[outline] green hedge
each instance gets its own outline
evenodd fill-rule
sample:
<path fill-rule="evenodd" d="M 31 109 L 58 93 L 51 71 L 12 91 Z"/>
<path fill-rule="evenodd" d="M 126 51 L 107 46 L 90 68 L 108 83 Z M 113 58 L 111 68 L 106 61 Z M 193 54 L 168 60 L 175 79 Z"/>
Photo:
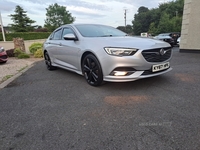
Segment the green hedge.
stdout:
<path fill-rule="evenodd" d="M 6 41 L 13 41 L 13 38 L 18 38 L 16 37 L 23 38 L 25 40 L 33 40 L 40 39 L 44 39 L 48 38 L 48 37 L 50 34 L 50 32 L 16 32 L 14 33 L 6 33 L 5 35 Z M 0 35 L 0 41 L 3 41 L 3 37 L 1 32 Z"/>

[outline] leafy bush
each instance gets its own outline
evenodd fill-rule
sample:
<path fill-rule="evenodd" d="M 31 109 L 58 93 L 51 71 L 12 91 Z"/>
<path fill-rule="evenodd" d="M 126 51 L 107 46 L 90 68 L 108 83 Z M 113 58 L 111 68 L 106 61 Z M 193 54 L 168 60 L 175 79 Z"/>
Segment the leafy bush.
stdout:
<path fill-rule="evenodd" d="M 34 54 L 34 57 L 37 58 L 42 58 L 43 56 L 42 48 L 38 49 L 37 50 Z"/>
<path fill-rule="evenodd" d="M 29 55 L 25 53 L 22 53 L 17 56 L 19 59 L 26 58 L 30 58 L 30 56 Z"/>
<path fill-rule="evenodd" d="M 37 28 L 39 29 L 35 29 L 34 32 L 48 32 L 48 29 L 46 28 Z"/>
<path fill-rule="evenodd" d="M 38 49 L 42 49 L 43 44 L 41 43 L 33 43 L 29 48 L 30 53 L 34 54 Z"/>
<path fill-rule="evenodd" d="M 13 38 L 15 38 L 19 37 L 24 39 L 25 40 L 30 40 L 43 39 L 47 39 L 48 37 L 51 33 L 49 32 L 16 32 L 12 33 L 6 33 L 5 35 L 6 41 L 13 41 Z M 0 41 L 3 41 L 3 37 L 1 32 L 0 35 Z"/>
<path fill-rule="evenodd" d="M 25 53 L 19 48 L 15 48 L 17 49 L 14 49 L 14 56 L 17 57 L 19 56 L 17 55 L 23 54 L 21 53 Z"/>
<path fill-rule="evenodd" d="M 20 59 L 25 58 L 30 58 L 30 56 L 24 52 L 19 48 L 16 48 L 14 51 L 15 58 L 16 57 Z"/>

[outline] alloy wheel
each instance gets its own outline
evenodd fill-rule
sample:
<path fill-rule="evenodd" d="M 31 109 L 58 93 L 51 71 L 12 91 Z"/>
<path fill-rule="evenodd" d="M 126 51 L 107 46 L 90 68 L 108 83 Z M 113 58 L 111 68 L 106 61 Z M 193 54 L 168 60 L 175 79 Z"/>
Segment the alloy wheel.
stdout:
<path fill-rule="evenodd" d="M 88 83 L 93 86 L 98 86 L 102 84 L 103 80 L 103 76 L 100 64 L 95 56 L 91 54 L 90 54 L 86 56 L 83 61 L 82 66 L 82 70 L 85 78 Z"/>

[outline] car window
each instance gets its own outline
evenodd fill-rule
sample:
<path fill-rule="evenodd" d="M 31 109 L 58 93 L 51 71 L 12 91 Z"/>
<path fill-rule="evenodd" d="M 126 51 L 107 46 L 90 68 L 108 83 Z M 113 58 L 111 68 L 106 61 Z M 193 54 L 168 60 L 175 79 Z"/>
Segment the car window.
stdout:
<path fill-rule="evenodd" d="M 54 34 L 53 33 L 47 38 L 50 40 L 52 40 Z"/>
<path fill-rule="evenodd" d="M 74 34 L 73 30 L 70 28 L 64 28 L 63 31 L 62 35 L 62 39 L 64 39 L 64 35 L 72 33 L 73 34 Z"/>
<path fill-rule="evenodd" d="M 52 39 L 55 40 L 60 40 L 61 38 L 62 30 L 60 29 L 56 31 L 55 31 L 53 36 Z"/>
<path fill-rule="evenodd" d="M 104 37 L 109 36 L 107 37 L 111 36 L 109 37 L 114 36 L 126 36 L 127 34 L 115 28 L 109 26 L 99 25 L 75 25 L 75 26 L 78 30 L 82 36 L 87 37 Z"/>

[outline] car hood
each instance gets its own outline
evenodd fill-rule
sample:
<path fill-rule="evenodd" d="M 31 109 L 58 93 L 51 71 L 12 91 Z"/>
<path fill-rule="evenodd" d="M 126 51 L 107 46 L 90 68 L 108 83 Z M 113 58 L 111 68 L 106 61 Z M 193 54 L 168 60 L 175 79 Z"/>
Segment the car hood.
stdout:
<path fill-rule="evenodd" d="M 87 40 L 91 41 L 88 43 L 98 45 L 102 47 L 118 47 L 129 48 L 146 49 L 156 48 L 165 47 L 170 47 L 170 45 L 168 43 L 158 40 L 148 38 L 144 38 L 136 37 L 127 36 L 125 37 L 105 37 L 87 38 Z"/>

